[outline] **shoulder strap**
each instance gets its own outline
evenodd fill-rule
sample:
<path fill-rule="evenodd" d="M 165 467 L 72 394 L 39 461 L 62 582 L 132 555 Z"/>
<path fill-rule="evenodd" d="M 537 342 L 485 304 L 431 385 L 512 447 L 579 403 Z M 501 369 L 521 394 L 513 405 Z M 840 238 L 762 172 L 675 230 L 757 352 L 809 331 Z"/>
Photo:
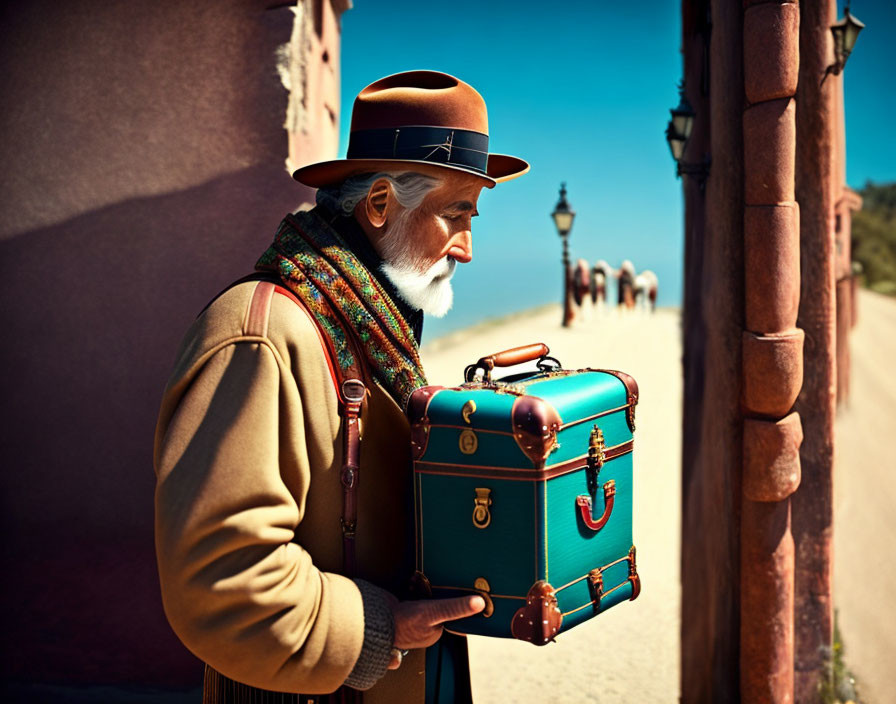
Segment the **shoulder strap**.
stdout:
<path fill-rule="evenodd" d="M 211 299 L 208 302 L 198 314 L 197 318 L 203 314 L 212 304 L 226 292 L 240 284 L 252 281 L 256 281 L 267 280 L 270 275 L 265 272 L 252 272 L 254 273 L 242 277 L 232 282 L 220 291 Z"/>
<path fill-rule="evenodd" d="M 336 360 L 332 341 L 298 296 L 284 286 L 274 274 L 261 274 L 243 278 L 238 283 L 249 280 L 259 280 L 247 310 L 247 324 L 266 331 L 271 300 L 275 292 L 285 296 L 302 308 L 314 325 L 322 344 L 336 389 L 340 414 L 345 419 L 343 433 L 343 461 L 340 475 L 343 488 L 342 514 L 340 521 L 343 537 L 343 573 L 352 578 L 356 572 L 356 542 L 358 491 L 360 474 L 361 436 L 361 411 L 367 396 L 363 363 L 364 358 L 353 332 L 341 323 L 347 339 L 352 347 L 356 364 L 343 370 Z"/>

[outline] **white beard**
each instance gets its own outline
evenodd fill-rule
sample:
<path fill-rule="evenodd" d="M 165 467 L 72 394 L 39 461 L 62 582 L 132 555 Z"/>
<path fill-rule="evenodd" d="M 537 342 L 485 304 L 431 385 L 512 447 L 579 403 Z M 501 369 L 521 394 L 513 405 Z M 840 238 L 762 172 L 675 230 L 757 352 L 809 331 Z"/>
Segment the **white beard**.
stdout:
<path fill-rule="evenodd" d="M 449 311 L 453 303 L 453 291 L 450 280 L 456 266 L 456 261 L 450 257 L 445 257 L 423 271 L 420 271 L 421 262 L 411 254 L 412 242 L 408 226 L 411 211 L 403 211 L 394 224 L 386 234 L 382 242 L 384 262 L 381 266 L 382 271 L 395 287 L 401 297 L 411 306 L 433 316 L 441 318 Z"/>
<path fill-rule="evenodd" d="M 450 280 L 456 265 L 456 260 L 446 256 L 423 272 L 409 266 L 385 262 L 380 266 L 383 272 L 392 283 L 403 299 L 411 306 L 433 316 L 441 318 L 449 311 L 453 303 L 453 291 Z"/>

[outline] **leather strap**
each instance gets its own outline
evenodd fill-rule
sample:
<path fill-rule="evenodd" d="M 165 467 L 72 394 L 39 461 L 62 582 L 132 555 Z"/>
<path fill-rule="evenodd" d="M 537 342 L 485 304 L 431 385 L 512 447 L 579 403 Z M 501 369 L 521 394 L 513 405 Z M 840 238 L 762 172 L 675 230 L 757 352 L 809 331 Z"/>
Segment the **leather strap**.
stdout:
<path fill-rule="evenodd" d="M 360 476 L 361 430 L 360 412 L 366 393 L 366 387 L 361 379 L 349 378 L 342 383 L 341 408 L 344 419 L 343 446 L 343 461 L 341 475 L 343 490 L 343 505 L 341 523 L 343 538 L 343 568 L 345 576 L 352 577 L 356 576 L 356 542 L 358 491 Z"/>
<path fill-rule="evenodd" d="M 309 311 L 309 317 L 316 325 L 323 341 L 331 372 L 336 377 L 340 414 L 344 418 L 343 441 L 343 460 L 340 475 L 343 491 L 342 515 L 340 521 L 343 537 L 343 574 L 350 578 L 356 576 L 357 569 L 356 552 L 356 540 L 358 505 L 358 489 L 360 478 L 361 438 L 361 411 L 367 396 L 363 363 L 364 358 L 351 328 L 342 322 L 342 326 L 351 347 L 356 364 L 343 370 L 337 362 L 329 338 Z M 343 704 L 361 704 L 363 700 L 362 691 L 343 685 L 328 698 Z M 290 290 L 278 283 L 276 287 L 277 292 L 287 296 L 307 311 L 302 301 Z"/>
<path fill-rule="evenodd" d="M 343 442 L 343 459 L 340 475 L 343 491 L 342 513 L 340 523 L 343 535 L 343 574 L 350 578 L 356 576 L 356 545 L 358 490 L 360 477 L 361 435 L 361 411 L 367 395 L 362 355 L 355 337 L 350 328 L 340 321 L 357 363 L 343 370 L 337 362 L 328 336 L 309 312 L 309 317 L 318 329 L 322 339 L 325 352 L 336 386 L 340 414 L 344 419 Z M 286 296 L 307 311 L 302 301 L 290 290 L 277 281 L 274 285 L 277 292 Z"/>
<path fill-rule="evenodd" d="M 343 370 L 338 363 L 330 339 L 298 296 L 283 285 L 278 276 L 267 272 L 256 272 L 233 283 L 217 295 L 206 307 L 232 287 L 248 281 L 259 281 L 248 308 L 244 324 L 256 334 L 266 334 L 268 317 L 273 292 L 284 295 L 305 310 L 318 331 L 336 388 L 340 414 L 345 420 L 343 436 L 343 461 L 340 475 L 343 488 L 343 501 L 341 523 L 343 535 L 343 573 L 350 578 L 356 576 L 356 540 L 361 448 L 361 412 L 367 396 L 366 371 L 359 345 L 350 327 L 340 318 L 341 323 L 357 364 Z M 342 704 L 362 704 L 363 692 L 344 685 L 331 695 L 290 695 L 268 692 L 237 683 L 206 666 L 206 678 L 203 703 L 256 701 L 255 695 L 267 695 L 289 697 L 275 701 L 292 701 L 303 704 L 315 704 L 327 702 Z"/>

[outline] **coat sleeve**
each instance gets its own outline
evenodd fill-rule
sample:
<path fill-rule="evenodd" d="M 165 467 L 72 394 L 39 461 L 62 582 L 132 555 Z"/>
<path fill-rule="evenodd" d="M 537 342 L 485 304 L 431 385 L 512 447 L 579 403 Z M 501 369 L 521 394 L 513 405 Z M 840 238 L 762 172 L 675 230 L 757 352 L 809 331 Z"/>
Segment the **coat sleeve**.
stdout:
<path fill-rule="evenodd" d="M 308 553 L 292 541 L 308 489 L 310 470 L 303 440 L 303 410 L 294 379 L 286 374 L 275 349 L 261 341 L 241 341 L 223 346 L 166 391 L 156 438 L 156 548 L 164 607 L 174 631 L 194 654 L 228 677 L 256 687 L 285 692 L 325 693 L 337 689 L 352 672 L 364 644 L 364 602 L 357 585 L 345 577 L 317 570 Z M 283 432 L 283 405 L 289 405 L 291 432 Z M 288 483 L 281 473 L 290 472 Z"/>

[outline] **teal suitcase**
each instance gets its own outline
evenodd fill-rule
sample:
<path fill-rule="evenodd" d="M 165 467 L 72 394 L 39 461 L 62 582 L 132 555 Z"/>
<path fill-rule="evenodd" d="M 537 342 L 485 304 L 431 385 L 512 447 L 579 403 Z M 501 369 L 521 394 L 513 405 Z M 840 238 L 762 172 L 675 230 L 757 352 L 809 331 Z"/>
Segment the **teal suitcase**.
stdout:
<path fill-rule="evenodd" d="M 426 386 L 415 391 L 408 403 L 415 486 L 416 561 L 415 588 L 418 595 L 440 598 L 480 593 L 487 603 L 482 614 L 450 623 L 452 632 L 516 638 L 542 646 L 564 631 L 625 600 L 634 600 L 640 592 L 632 534 L 633 471 L 632 456 L 638 386 L 633 378 L 619 371 L 593 369 L 563 370 L 542 343 L 484 357 L 465 371 L 466 382 L 457 387 Z M 492 369 L 538 359 L 537 370 L 491 380 Z"/>

